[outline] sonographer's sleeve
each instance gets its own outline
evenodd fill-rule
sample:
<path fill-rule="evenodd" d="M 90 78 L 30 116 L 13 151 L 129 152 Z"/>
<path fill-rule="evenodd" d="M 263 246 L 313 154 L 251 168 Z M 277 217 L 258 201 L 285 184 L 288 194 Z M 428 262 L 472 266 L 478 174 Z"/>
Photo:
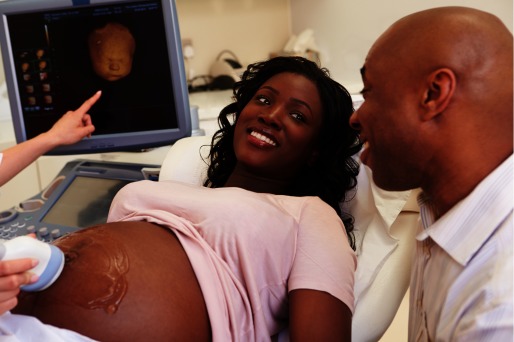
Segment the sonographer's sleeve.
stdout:
<path fill-rule="evenodd" d="M 16 314 L 12 314 L 8 311 L 0 317 L 0 342 L 21 342 L 30 341 L 53 342 L 96 342 L 94 340 L 69 330 L 58 328 L 50 325 L 44 324 L 34 317 Z"/>

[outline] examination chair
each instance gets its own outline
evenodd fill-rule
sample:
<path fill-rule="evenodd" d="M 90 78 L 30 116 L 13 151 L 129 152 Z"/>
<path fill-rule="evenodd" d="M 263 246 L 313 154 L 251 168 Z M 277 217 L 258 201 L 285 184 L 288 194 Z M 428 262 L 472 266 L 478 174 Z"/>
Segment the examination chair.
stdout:
<path fill-rule="evenodd" d="M 416 202 L 417 191 L 392 192 L 380 190 L 372 181 L 371 172 L 368 167 L 361 165 L 355 197 L 348 203 L 344 204 L 344 209 L 349 210 L 355 220 L 356 251 L 358 259 L 358 264 L 355 280 L 355 309 L 352 326 L 352 340 L 357 342 L 366 341 L 378 341 L 390 325 L 408 288 L 411 265 L 411 255 L 414 245 L 419 209 Z M 201 185 L 206 175 L 211 136 L 194 136 L 179 140 L 170 149 L 161 167 L 159 181 L 168 180 L 175 180 L 193 184 Z M 285 330 L 280 336 L 280 341 L 288 341 L 288 334 Z"/>

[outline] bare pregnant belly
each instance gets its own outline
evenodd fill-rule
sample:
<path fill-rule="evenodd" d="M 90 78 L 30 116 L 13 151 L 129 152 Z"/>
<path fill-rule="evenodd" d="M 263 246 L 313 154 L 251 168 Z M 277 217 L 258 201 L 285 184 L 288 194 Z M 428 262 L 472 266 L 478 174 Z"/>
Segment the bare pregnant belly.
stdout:
<path fill-rule="evenodd" d="M 46 290 L 35 293 L 21 293 L 19 305 L 12 312 L 38 317 L 44 323 L 72 330 L 101 341 L 195 341 L 210 340 L 211 335 L 208 316 L 202 293 L 190 263 L 184 250 L 174 234 L 168 229 L 146 222 L 119 222 L 105 224 L 78 231 L 63 237 L 53 243 L 65 253 L 66 261 L 62 274 L 56 282 Z"/>

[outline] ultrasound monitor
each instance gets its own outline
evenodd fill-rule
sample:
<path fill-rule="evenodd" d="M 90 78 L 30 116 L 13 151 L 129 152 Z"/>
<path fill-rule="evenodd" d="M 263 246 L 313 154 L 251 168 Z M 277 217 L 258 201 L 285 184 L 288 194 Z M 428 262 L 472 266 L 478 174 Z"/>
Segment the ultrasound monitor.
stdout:
<path fill-rule="evenodd" d="M 106 222 L 107 216 L 112 200 L 118 191 L 124 186 L 133 181 L 132 180 L 98 177 L 76 176 L 66 189 L 50 208 L 40 221 L 44 224 L 49 224 L 83 228 Z"/>
<path fill-rule="evenodd" d="M 112 200 L 120 189 L 129 183 L 144 180 L 157 180 L 152 175 L 152 171 L 157 169 L 159 165 L 99 161 L 84 159 L 75 159 L 67 163 L 48 186 L 39 193 L 11 208 L 0 212 L 0 242 L 31 233 L 35 234 L 37 239 L 50 242 L 72 232 L 106 222 Z"/>
<path fill-rule="evenodd" d="M 15 134 L 18 143 L 28 140 L 49 129 L 67 111 L 76 109 L 98 90 L 102 90 L 102 97 L 89 111 L 96 129 L 91 138 L 87 138 L 74 145 L 58 147 L 47 154 L 68 154 L 139 150 L 152 147 L 168 145 L 181 138 L 191 135 L 191 119 L 178 19 L 174 0 L 8 0 L 0 3 L 0 43 Z"/>

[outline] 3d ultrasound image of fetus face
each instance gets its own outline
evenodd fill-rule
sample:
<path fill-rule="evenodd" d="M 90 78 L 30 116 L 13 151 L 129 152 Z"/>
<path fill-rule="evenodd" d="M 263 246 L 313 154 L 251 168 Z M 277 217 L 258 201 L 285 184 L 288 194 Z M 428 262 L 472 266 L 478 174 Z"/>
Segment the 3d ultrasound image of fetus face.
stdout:
<path fill-rule="evenodd" d="M 107 23 L 104 27 L 94 30 L 89 34 L 88 43 L 90 56 L 95 73 L 102 78 L 109 81 L 117 81 L 129 75 L 132 69 L 133 56 L 135 51 L 136 45 L 135 39 L 128 28 L 118 23 Z"/>

